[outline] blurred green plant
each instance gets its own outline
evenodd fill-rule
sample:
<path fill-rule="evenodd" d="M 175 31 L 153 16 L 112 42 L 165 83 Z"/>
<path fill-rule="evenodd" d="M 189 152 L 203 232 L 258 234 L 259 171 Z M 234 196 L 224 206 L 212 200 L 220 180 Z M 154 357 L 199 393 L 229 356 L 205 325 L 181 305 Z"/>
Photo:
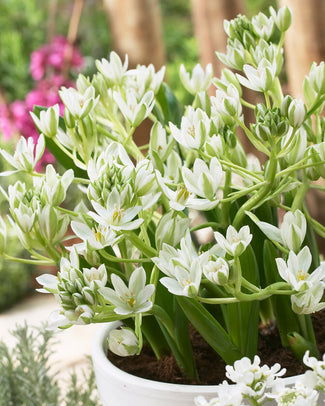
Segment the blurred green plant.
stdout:
<path fill-rule="evenodd" d="M 63 393 L 59 386 L 58 378 L 51 365 L 51 356 L 54 352 L 54 348 L 55 338 L 52 331 L 48 331 L 43 327 L 39 329 L 33 329 L 26 324 L 21 326 L 17 326 L 11 335 L 16 339 L 16 344 L 11 350 L 4 341 L 0 342 L 0 385 L 1 391 L 0 402 L 0 406 L 6 406 L 10 405 L 19 406 L 93 406 L 99 406 L 99 401 L 97 397 L 94 372 L 90 368 L 84 372 L 84 380 L 88 383 L 82 386 L 75 373 L 71 374 L 67 390 Z"/>
<path fill-rule="evenodd" d="M 46 7 L 40 7 L 42 2 L 38 0 L 20 1 L 22 0 L 1 0 L 0 25 L 0 85 L 9 102 L 18 99 L 23 98 L 32 85 L 32 80 L 29 71 L 30 54 L 33 50 L 41 45 L 44 40 L 44 36 L 47 12 Z"/>
<path fill-rule="evenodd" d="M 32 280 L 34 272 L 34 268 L 29 265 L 4 260 L 1 256 L 0 261 L 0 312 L 5 310 L 23 298 L 28 292 L 32 290 Z M 7 245 L 6 250 L 9 255 L 18 255 L 23 257 L 24 253 L 20 246 L 18 238 L 16 235 L 10 234 L 7 239 Z M 3 213 L 8 211 L 8 203 L 4 196 L 0 190 L 0 207 Z M 0 149 L 6 145 L 6 149 L 14 152 L 14 145 L 13 141 L 4 143 L 1 139 L 1 134 L 0 136 Z M 9 165 L 7 165 L 2 160 L 0 163 L 0 171 L 10 170 Z M 8 179 L 5 177 L 1 177 L 1 187 L 5 189 L 8 185 Z M 23 180 L 24 175 L 20 174 L 18 179 Z"/>

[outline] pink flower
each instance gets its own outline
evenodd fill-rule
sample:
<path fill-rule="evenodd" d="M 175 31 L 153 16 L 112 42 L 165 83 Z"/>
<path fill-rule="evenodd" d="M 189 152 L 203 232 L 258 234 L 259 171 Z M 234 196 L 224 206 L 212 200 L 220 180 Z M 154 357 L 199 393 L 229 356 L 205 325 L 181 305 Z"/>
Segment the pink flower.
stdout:
<path fill-rule="evenodd" d="M 66 38 L 62 36 L 56 36 L 51 43 L 43 46 L 31 54 L 31 60 L 30 69 L 33 79 L 38 80 L 42 79 L 44 77 L 47 67 L 52 67 L 58 72 L 63 71 L 65 56 L 68 51 L 69 44 Z M 70 64 L 72 68 L 80 69 L 83 63 L 83 59 L 77 48 L 73 46 L 72 52 Z"/>
<path fill-rule="evenodd" d="M 1 105 L 0 103 L 0 133 L 2 134 L 5 141 L 9 140 L 11 138 L 15 131 L 15 127 L 13 123 L 10 110 L 6 104 L 2 103 Z"/>

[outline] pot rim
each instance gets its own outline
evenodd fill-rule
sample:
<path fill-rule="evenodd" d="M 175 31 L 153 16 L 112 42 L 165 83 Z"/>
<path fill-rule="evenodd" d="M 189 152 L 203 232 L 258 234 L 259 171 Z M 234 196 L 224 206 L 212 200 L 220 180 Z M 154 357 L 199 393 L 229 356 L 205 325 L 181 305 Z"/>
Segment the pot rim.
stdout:
<path fill-rule="evenodd" d="M 107 348 L 106 341 L 109 331 L 116 328 L 122 324 L 120 321 L 115 321 L 102 324 L 95 333 L 92 345 L 92 356 L 96 361 L 97 366 L 101 369 L 103 373 L 109 374 L 113 374 L 115 378 L 123 382 L 127 382 L 132 385 L 155 390 L 168 390 L 176 392 L 183 391 L 194 394 L 201 394 L 203 390 L 207 394 L 213 393 L 216 394 L 218 390 L 218 384 L 214 385 L 196 385 L 180 384 L 161 382 L 138 377 L 128 373 L 120 369 L 110 362 L 106 355 Z M 286 386 L 294 384 L 299 375 L 284 378 Z"/>

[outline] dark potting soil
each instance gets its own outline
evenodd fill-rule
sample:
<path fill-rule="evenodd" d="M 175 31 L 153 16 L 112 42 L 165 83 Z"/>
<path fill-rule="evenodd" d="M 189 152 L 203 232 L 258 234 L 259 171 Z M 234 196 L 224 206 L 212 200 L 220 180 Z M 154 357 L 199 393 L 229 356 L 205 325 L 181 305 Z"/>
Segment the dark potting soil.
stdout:
<path fill-rule="evenodd" d="M 213 385 L 220 383 L 225 379 L 225 363 L 200 336 L 194 329 L 191 332 L 192 343 L 194 355 L 200 379 L 200 383 L 183 377 L 172 355 L 166 355 L 158 361 L 149 346 L 145 345 L 139 356 L 125 357 L 120 357 L 108 351 L 108 359 L 116 366 L 122 370 L 136 376 L 152 380 L 171 383 Z M 280 337 L 275 326 L 271 326 L 259 332 L 258 354 L 261 359 L 261 364 L 266 364 L 271 366 L 279 362 L 287 371 L 285 376 L 290 376 L 303 373 L 305 370 L 304 366 L 294 355 L 290 349 L 281 347 Z M 321 354 L 325 353 L 325 311 L 321 311 L 312 316 L 314 324 L 317 342 L 320 343 L 318 347 Z"/>

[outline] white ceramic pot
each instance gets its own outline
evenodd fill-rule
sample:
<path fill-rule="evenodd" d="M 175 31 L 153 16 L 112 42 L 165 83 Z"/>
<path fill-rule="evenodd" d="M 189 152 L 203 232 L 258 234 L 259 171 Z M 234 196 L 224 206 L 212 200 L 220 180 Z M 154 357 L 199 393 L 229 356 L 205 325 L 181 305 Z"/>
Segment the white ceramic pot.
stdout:
<path fill-rule="evenodd" d="M 98 389 L 100 397 L 104 406 L 194 406 L 194 398 L 200 395 L 204 396 L 208 400 L 216 396 L 217 390 L 217 386 L 190 385 L 186 385 L 165 383 L 143 379 L 127 373 L 114 366 L 106 357 L 107 348 L 106 341 L 109 331 L 119 326 L 121 322 L 114 322 L 101 325 L 95 335 L 92 347 L 92 356 Z M 287 385 L 293 385 L 298 377 L 285 378 Z M 325 400 L 324 394 L 321 394 L 319 401 Z M 267 402 L 268 406 L 275 405 L 275 402 Z"/>
<path fill-rule="evenodd" d="M 216 386 L 186 385 L 165 383 L 143 379 L 127 373 L 114 366 L 106 357 L 107 348 L 106 341 L 109 331 L 120 325 L 119 321 L 102 325 L 96 333 L 93 341 L 92 350 L 92 355 L 97 384 L 100 397 L 104 406 L 189 406 L 194 406 L 194 398 L 200 395 L 204 395 L 207 399 L 211 399 L 216 393 Z"/>

